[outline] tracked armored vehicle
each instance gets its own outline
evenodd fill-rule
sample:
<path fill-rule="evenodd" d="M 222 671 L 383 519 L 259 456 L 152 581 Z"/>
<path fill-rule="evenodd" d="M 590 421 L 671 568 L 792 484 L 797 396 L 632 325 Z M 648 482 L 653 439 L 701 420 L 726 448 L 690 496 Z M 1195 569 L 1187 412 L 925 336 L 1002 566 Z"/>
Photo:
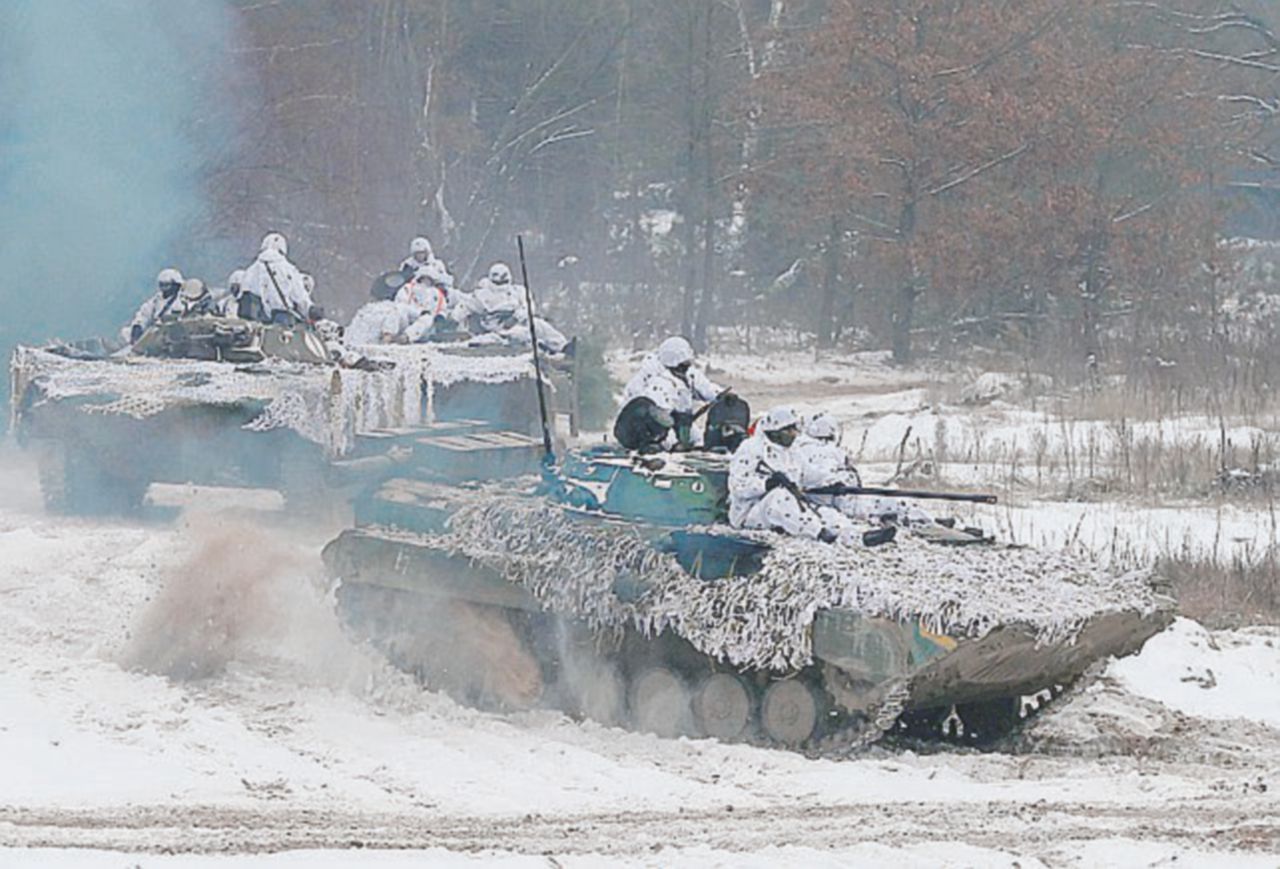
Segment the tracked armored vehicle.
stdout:
<path fill-rule="evenodd" d="M 999 740 L 1103 657 L 1130 654 L 1171 621 L 1172 608 L 1148 571 L 1116 575 L 1063 555 L 998 545 L 949 548 L 907 532 L 890 545 L 869 549 L 836 546 L 764 532 L 737 532 L 725 525 L 728 456 L 698 453 L 637 457 L 606 446 L 569 454 L 536 477 L 502 477 L 537 460 L 537 445 L 493 450 L 491 460 L 463 464 L 443 454 L 385 482 L 356 504 L 356 524 L 324 549 L 341 613 L 352 628 L 426 683 L 472 703 L 505 709 L 547 704 L 579 716 L 670 736 L 681 734 L 769 744 L 820 754 L 844 754 L 897 731 L 984 745 Z"/>
<path fill-rule="evenodd" d="M 53 511 L 75 513 L 119 513 L 138 509 L 151 482 L 275 488 L 296 504 L 312 505 L 325 487 L 378 477 L 392 466 L 385 461 L 359 461 L 376 455 L 412 457 L 418 438 L 463 418 L 478 427 L 524 427 L 535 417 L 529 353 L 419 345 L 358 348 L 373 364 L 347 369 L 331 362 L 325 345 L 309 328 L 276 326 L 210 316 L 165 321 L 142 336 L 132 349 L 112 354 L 88 352 L 73 346 L 18 347 L 12 358 L 11 426 L 19 441 L 37 453 L 46 505 Z"/>

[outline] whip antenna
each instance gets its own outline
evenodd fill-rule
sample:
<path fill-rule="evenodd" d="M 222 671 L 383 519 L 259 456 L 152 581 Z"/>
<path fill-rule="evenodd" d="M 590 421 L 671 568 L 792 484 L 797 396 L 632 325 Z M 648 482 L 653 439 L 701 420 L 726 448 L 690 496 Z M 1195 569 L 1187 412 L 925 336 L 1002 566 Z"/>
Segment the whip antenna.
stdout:
<path fill-rule="evenodd" d="M 545 457 L 549 460 L 554 459 L 550 429 L 546 404 L 534 315 L 533 296 L 528 276 L 522 235 L 517 234 L 517 239 L 521 272 L 525 290 L 528 319 L 534 366 Z"/>

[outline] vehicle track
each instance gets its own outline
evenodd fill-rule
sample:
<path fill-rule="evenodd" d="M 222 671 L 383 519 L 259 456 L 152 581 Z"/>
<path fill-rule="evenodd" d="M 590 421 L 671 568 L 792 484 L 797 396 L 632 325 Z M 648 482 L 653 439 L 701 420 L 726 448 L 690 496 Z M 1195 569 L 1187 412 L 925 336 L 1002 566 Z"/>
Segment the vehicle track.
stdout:
<path fill-rule="evenodd" d="M 1245 800 L 1234 794 L 1217 799 L 1159 800 L 1139 806 L 1100 802 L 998 801 L 983 803 L 806 804 L 747 809 L 728 807 L 706 810 L 489 817 L 407 813 L 360 812 L 318 808 L 147 805 L 126 808 L 82 809 L 0 807 L 0 847 L 68 847 L 171 853 L 259 853 L 295 849 L 383 848 L 390 849 L 446 848 L 457 851 L 505 850 L 524 853 L 642 853 L 647 850 L 699 846 L 738 851 L 785 845 L 832 848 L 870 841 L 892 844 L 946 841 L 1036 854 L 1072 841 L 1116 837 L 1263 853 L 1280 852 L 1280 796 L 1255 795 Z"/>

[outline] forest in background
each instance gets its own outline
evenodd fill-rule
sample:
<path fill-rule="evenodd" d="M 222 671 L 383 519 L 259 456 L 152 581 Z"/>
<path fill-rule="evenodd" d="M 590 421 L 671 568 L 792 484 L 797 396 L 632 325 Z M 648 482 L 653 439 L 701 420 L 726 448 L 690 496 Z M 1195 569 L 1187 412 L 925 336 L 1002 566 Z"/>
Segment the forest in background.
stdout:
<path fill-rule="evenodd" d="M 1260 384 L 1275 382 L 1272 263 L 1269 248 L 1234 239 L 1279 237 L 1277 164 L 1280 159 L 1280 12 L 1272 3 L 1183 0 L 676 0 L 237 0 L 232 89 L 242 129 L 236 148 L 207 168 L 208 211 L 195 236 L 251 254 L 266 228 L 285 231 L 300 267 L 317 275 L 321 300 L 348 314 L 366 298 L 371 278 L 406 255 L 408 238 L 423 231 L 467 285 L 494 259 L 513 260 L 516 233 L 529 244 L 531 280 L 554 316 L 570 328 L 632 347 L 681 331 L 701 346 L 766 328 L 803 346 L 884 347 L 900 362 L 992 350 L 1075 383 L 1123 373 L 1142 383 L 1194 387 L 1213 375 Z"/>

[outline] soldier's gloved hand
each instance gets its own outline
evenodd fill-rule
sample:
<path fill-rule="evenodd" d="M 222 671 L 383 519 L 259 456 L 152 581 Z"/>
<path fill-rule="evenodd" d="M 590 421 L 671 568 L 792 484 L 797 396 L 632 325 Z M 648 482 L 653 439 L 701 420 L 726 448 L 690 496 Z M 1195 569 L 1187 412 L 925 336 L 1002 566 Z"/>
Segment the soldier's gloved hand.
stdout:
<path fill-rule="evenodd" d="M 781 487 L 790 488 L 792 484 L 790 479 L 785 473 L 778 471 L 774 471 L 767 479 L 765 485 L 766 493 L 776 488 Z"/>
<path fill-rule="evenodd" d="M 143 333 L 143 327 L 139 324 L 134 324 L 130 331 L 130 339 L 131 343 L 135 343 L 139 340 Z"/>

